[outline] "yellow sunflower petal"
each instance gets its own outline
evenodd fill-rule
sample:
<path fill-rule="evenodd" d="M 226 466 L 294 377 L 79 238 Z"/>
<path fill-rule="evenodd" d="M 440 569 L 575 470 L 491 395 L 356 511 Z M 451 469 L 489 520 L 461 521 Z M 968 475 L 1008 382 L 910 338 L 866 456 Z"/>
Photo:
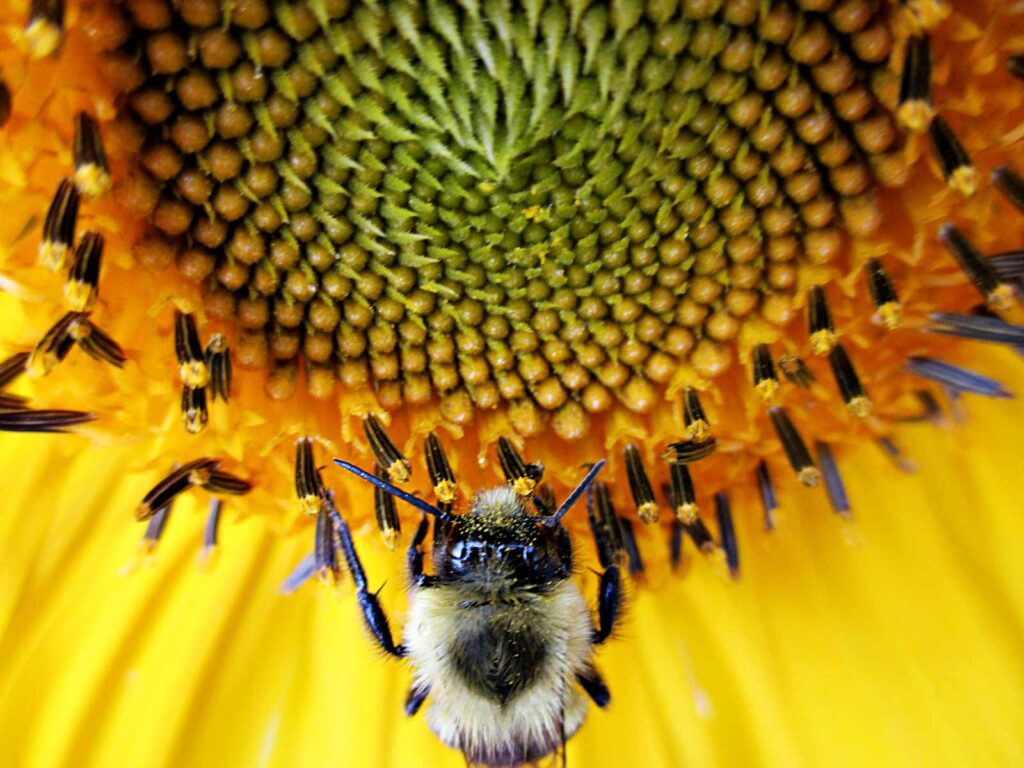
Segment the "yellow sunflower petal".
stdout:
<path fill-rule="evenodd" d="M 1019 505 L 1010 483 L 1021 468 L 1016 437 L 1024 427 L 1024 411 L 985 401 L 969 402 L 969 423 L 943 432 L 929 426 L 905 427 L 898 436 L 921 470 L 905 476 L 871 446 L 841 456 L 856 517 L 848 524 L 830 513 L 822 493 L 795 489 L 783 494 L 779 528 L 762 532 L 755 515 L 737 515 L 744 578 L 736 583 L 714 568 L 694 567 L 682 581 L 656 568 L 636 595 L 621 634 L 598 658 L 614 697 L 608 712 L 595 712 L 569 748 L 569 761 L 588 766 L 774 764 L 1013 764 L 1024 756 L 1018 736 L 1024 724 L 1019 643 L 1024 622 Z M 132 449 L 118 447 L 81 451 L 46 436 L 0 438 L 0 461 L 17 469 L 8 484 L 9 514 L 2 517 L 3 640 L 0 646 L 0 740 L 14 765 L 361 765 L 461 764 L 461 757 L 440 747 L 423 723 L 400 713 L 408 673 L 379 657 L 367 642 L 347 585 L 338 591 L 310 586 L 287 598 L 278 594 L 279 583 L 309 547 L 303 536 L 273 547 L 265 522 L 254 518 L 226 528 L 214 569 L 197 568 L 203 513 L 201 500 L 178 503 L 153 565 L 138 562 L 139 528 L 129 524 L 131 508 L 152 478 L 124 474 Z M 359 538 L 374 587 L 401 569 L 400 560 L 364 530 Z M 382 595 L 395 616 L 402 616 L 404 585 L 392 577 Z M 1007 381 L 1022 371 L 1018 361 L 998 360 Z M 226 504 L 226 517 L 245 516 L 244 502 Z M 757 501 L 740 495 L 736 502 L 753 508 Z"/>

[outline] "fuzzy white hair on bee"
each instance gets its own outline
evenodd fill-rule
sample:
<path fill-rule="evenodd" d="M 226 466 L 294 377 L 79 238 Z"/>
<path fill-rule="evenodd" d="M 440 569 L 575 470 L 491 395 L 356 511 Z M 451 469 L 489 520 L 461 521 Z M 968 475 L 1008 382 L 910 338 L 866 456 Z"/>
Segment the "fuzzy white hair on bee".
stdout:
<path fill-rule="evenodd" d="M 538 464 L 525 464 L 507 439 L 499 441 L 499 456 L 507 483 L 476 492 L 462 515 L 452 511 L 457 486 L 437 437 L 429 435 L 426 456 L 437 504 L 396 487 L 384 472 L 372 473 L 337 458 L 334 463 L 373 485 L 376 492 L 402 500 L 424 513 L 408 550 L 410 602 L 401 644 L 395 644 L 388 620 L 375 594 L 370 591 L 347 524 L 327 497 L 341 553 L 353 577 L 364 619 L 377 644 L 392 656 L 409 660 L 414 677 L 404 708 L 411 717 L 427 702 L 427 724 L 443 743 L 462 751 L 468 763 L 489 766 L 513 766 L 564 752 L 565 743 L 585 721 L 588 697 L 601 708 L 609 703 L 611 694 L 593 663 L 594 648 L 609 638 L 619 614 L 621 586 L 618 561 L 605 563 L 598 590 L 596 619 L 573 578 L 573 545 L 561 519 L 591 487 L 606 461 L 592 463 L 578 485 L 555 509 L 548 487 L 539 485 L 544 469 Z M 432 518 L 431 573 L 426 572 L 424 546 Z M 598 551 L 609 550 L 602 531 L 593 527 Z M 382 453 L 395 464 L 389 441 L 376 439 Z"/>

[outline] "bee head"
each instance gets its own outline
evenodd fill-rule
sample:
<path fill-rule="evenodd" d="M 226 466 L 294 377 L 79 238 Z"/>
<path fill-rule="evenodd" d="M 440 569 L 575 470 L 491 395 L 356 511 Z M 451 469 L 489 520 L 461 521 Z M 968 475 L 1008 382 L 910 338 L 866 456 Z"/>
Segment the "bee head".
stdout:
<path fill-rule="evenodd" d="M 435 550 L 435 563 L 440 577 L 456 581 L 506 582 L 509 586 L 540 586 L 568 575 L 571 557 L 567 533 L 561 525 L 548 525 L 540 518 L 530 515 L 519 497 L 507 485 L 480 492 L 473 500 L 468 514 L 458 516 L 448 522 Z"/>

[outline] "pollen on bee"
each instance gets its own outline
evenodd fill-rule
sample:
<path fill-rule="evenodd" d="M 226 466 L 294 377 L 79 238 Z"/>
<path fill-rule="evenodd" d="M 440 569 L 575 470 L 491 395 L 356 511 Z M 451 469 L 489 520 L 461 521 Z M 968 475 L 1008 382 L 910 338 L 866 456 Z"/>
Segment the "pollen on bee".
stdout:
<path fill-rule="evenodd" d="M 81 193 L 88 198 L 99 198 L 110 189 L 112 182 L 108 162 L 97 123 L 93 118 L 84 112 L 80 112 L 77 117 L 73 148 L 75 168 L 74 177 L 75 184 Z"/>
<path fill-rule="evenodd" d="M 628 481 L 630 489 L 639 518 L 643 523 L 652 523 L 658 520 L 660 513 L 649 478 L 643 464 L 638 450 L 635 445 L 629 444 L 624 448 Z"/>
<path fill-rule="evenodd" d="M 411 466 L 407 459 L 401 454 L 386 432 L 376 416 L 369 414 L 364 419 L 364 431 L 376 461 L 385 471 L 389 480 L 395 483 L 404 483 L 409 480 L 411 473 Z"/>
<path fill-rule="evenodd" d="M 65 301 L 72 311 L 84 312 L 92 308 L 98 295 L 98 286 L 104 243 L 102 235 L 91 231 L 84 234 L 75 250 L 72 262 L 64 288 Z"/>
<path fill-rule="evenodd" d="M 48 209 L 44 220 L 38 255 L 40 264 L 54 272 L 63 268 L 74 241 L 80 199 L 80 195 L 74 183 L 66 178 L 61 181 Z"/>

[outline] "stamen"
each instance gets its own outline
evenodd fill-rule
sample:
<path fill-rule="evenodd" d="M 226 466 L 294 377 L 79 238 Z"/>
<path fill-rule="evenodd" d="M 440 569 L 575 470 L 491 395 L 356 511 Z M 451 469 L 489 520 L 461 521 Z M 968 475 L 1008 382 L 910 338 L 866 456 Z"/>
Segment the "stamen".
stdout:
<path fill-rule="evenodd" d="M 0 129 L 6 124 L 12 113 L 12 99 L 10 90 L 5 80 L 0 76 Z"/>
<path fill-rule="evenodd" d="M 826 443 L 820 441 L 816 442 L 816 451 L 830 504 L 835 512 L 844 517 L 849 517 L 851 510 L 846 491 L 830 446 Z"/>
<path fill-rule="evenodd" d="M 30 356 L 28 352 L 19 352 L 11 355 L 0 363 L 0 390 L 4 389 L 20 376 L 24 372 Z"/>
<path fill-rule="evenodd" d="M 1007 58 L 1007 67 L 1011 74 L 1019 79 L 1024 80 L 1024 54 L 1015 54 Z"/>
<path fill-rule="evenodd" d="M 670 469 L 671 496 L 676 518 L 688 526 L 693 525 L 699 518 L 699 507 L 696 500 L 695 490 L 691 474 L 687 466 L 683 464 L 671 464 Z"/>
<path fill-rule="evenodd" d="M 905 364 L 905 369 L 911 373 L 939 383 L 956 393 L 972 393 L 994 398 L 1009 399 L 1013 395 L 995 380 L 965 368 L 932 358 L 917 356 L 908 359 Z"/>
<path fill-rule="evenodd" d="M 94 119 L 84 112 L 79 112 L 76 121 L 76 129 L 73 146 L 75 167 L 74 180 L 80 192 L 88 198 L 98 198 L 110 189 L 112 182 L 107 159 L 98 126 Z"/>
<path fill-rule="evenodd" d="M 394 497 L 379 487 L 374 487 L 374 508 L 377 525 L 386 546 L 389 550 L 395 550 L 400 533 L 400 521 L 397 514 Z M 378 477 L 387 481 L 388 476 L 383 467 L 379 463 L 375 465 L 374 473 Z"/>
<path fill-rule="evenodd" d="M 204 429 L 208 421 L 208 413 L 205 388 L 186 386 L 182 386 L 181 409 L 185 429 L 192 434 L 197 434 Z"/>
<path fill-rule="evenodd" d="M 407 459 L 401 454 L 386 433 L 381 423 L 373 414 L 365 416 L 364 423 L 364 430 L 377 463 L 384 468 L 388 479 L 394 483 L 404 483 L 409 480 L 411 472 L 411 466 Z"/>
<path fill-rule="evenodd" d="M 809 389 L 811 385 L 816 379 L 815 375 L 807 368 L 805 363 L 800 357 L 793 355 L 781 355 L 778 361 L 781 370 L 788 380 L 804 389 Z"/>
<path fill-rule="evenodd" d="M 956 226 L 946 223 L 940 230 L 940 238 L 971 281 L 994 311 L 1008 311 L 1016 301 L 1012 288 L 1001 281 L 995 270 L 987 260 L 959 230 Z"/>
<path fill-rule="evenodd" d="M 204 527 L 203 540 L 203 546 L 199 556 L 200 564 L 209 563 L 215 552 L 218 545 L 218 540 L 219 528 L 223 504 L 222 500 L 215 498 L 210 500 L 209 513 Z"/>
<path fill-rule="evenodd" d="M 601 481 L 593 484 L 586 494 L 586 505 L 589 524 L 596 544 L 600 565 L 605 569 L 618 563 L 624 548 L 624 542 L 619 520 L 611 500 L 607 485 Z"/>
<path fill-rule="evenodd" d="M 893 462 L 897 468 L 906 473 L 913 473 L 917 471 L 917 467 L 915 463 L 904 455 L 902 451 L 890 437 L 886 436 L 880 436 L 875 439 L 876 443 L 881 449 Z"/>
<path fill-rule="evenodd" d="M 856 416 L 860 418 L 865 418 L 873 413 L 873 406 L 866 394 L 850 358 L 841 343 L 837 343 L 830 353 L 829 357 L 832 371 L 841 395 L 848 409 Z"/>
<path fill-rule="evenodd" d="M 86 317 L 85 313 L 67 312 L 47 332 L 32 351 L 26 364 L 25 371 L 31 378 L 39 378 L 51 372 L 67 355 L 76 342 L 76 336 L 71 332 L 79 321 Z"/>
<path fill-rule="evenodd" d="M 929 134 L 935 154 L 941 166 L 948 185 L 966 196 L 972 196 L 978 189 L 978 173 L 960 142 L 943 118 L 935 115 L 929 128 Z"/>
<path fill-rule="evenodd" d="M 669 546 L 670 558 L 670 562 L 672 570 L 677 570 L 682 562 L 683 549 L 685 526 L 679 519 L 674 518 L 671 523 Z"/>
<path fill-rule="evenodd" d="M 738 578 L 740 565 L 738 545 L 735 532 L 728 495 L 724 492 L 717 492 L 715 496 L 716 513 L 719 529 L 720 545 L 725 553 L 726 563 L 732 578 Z"/>
<path fill-rule="evenodd" d="M 701 404 L 697 390 L 689 386 L 684 392 L 683 405 L 683 412 L 686 431 L 690 439 L 696 442 L 706 442 L 711 436 L 711 428 Z"/>
<path fill-rule="evenodd" d="M 104 242 L 102 235 L 91 231 L 84 234 L 75 250 L 73 260 L 64 289 L 65 300 L 69 308 L 75 311 L 84 312 L 92 308 L 98 295 L 98 285 Z"/>
<path fill-rule="evenodd" d="M 825 298 L 824 291 L 821 286 L 815 285 L 810 287 L 808 298 L 808 318 L 809 340 L 813 354 L 821 356 L 829 354 L 837 342 L 837 336 Z M 768 359 L 770 365 L 770 355 Z"/>
<path fill-rule="evenodd" d="M 793 424 L 787 412 L 780 406 L 776 406 L 769 409 L 770 418 L 779 440 L 793 469 L 802 483 L 810 488 L 816 486 L 820 480 L 821 474 L 815 465 L 803 440 Z"/>
<path fill-rule="evenodd" d="M 175 309 L 175 347 L 176 355 L 179 365 L 179 375 L 183 384 L 189 387 L 200 388 L 207 386 L 209 382 L 209 371 L 206 364 L 204 352 L 193 316 L 189 313 L 184 313 Z"/>
<path fill-rule="evenodd" d="M 538 487 L 531 499 L 539 514 L 543 517 L 549 517 L 553 515 L 558 505 L 552 486 L 548 483 L 542 483 Z"/>
<path fill-rule="evenodd" d="M 660 513 L 649 478 L 644 467 L 638 450 L 635 445 L 629 444 L 624 448 L 628 481 L 639 519 L 646 524 L 658 521 Z"/>
<path fill-rule="evenodd" d="M 0 409 L 5 410 L 22 410 L 27 409 L 28 398 L 18 395 L 0 392 Z"/>
<path fill-rule="evenodd" d="M 1008 323 L 997 317 L 990 317 L 937 312 L 929 314 L 928 318 L 939 326 L 924 328 L 928 332 L 967 339 L 1013 345 L 1024 345 L 1024 326 Z"/>
<path fill-rule="evenodd" d="M 426 461 L 435 497 L 440 504 L 452 504 L 457 496 L 458 491 L 453 472 L 439 440 L 434 432 L 430 432 L 426 439 Z"/>
<path fill-rule="evenodd" d="M 205 360 L 209 373 L 209 379 L 210 395 L 212 400 L 220 399 L 227 403 L 230 399 L 232 376 L 232 368 L 231 353 L 223 334 L 215 333 L 211 337 L 205 351 Z"/>
<path fill-rule="evenodd" d="M 79 192 L 71 180 L 65 178 L 61 182 L 48 209 L 44 222 L 38 257 L 41 265 L 53 271 L 62 269 L 70 249 L 73 245 L 80 198 Z"/>
<path fill-rule="evenodd" d="M 931 30 L 948 17 L 951 11 L 949 4 L 944 0 L 899 0 L 906 20 L 913 28 L 923 31 Z"/>
<path fill-rule="evenodd" d="M 340 570 L 335 538 L 334 523 L 327 505 L 322 505 L 316 517 L 314 540 L 314 563 L 313 570 L 323 582 L 333 584 L 338 582 L 340 575 Z"/>
<path fill-rule="evenodd" d="M 776 373 L 769 348 L 766 344 L 756 344 L 753 349 L 753 381 L 755 390 L 764 403 L 770 405 L 776 400 L 780 386 L 779 380 Z"/>
<path fill-rule="evenodd" d="M 127 357 L 117 342 L 84 316 L 72 322 L 71 334 L 77 341 L 82 351 L 99 361 L 104 362 L 119 368 L 123 367 Z"/>
<path fill-rule="evenodd" d="M 141 548 L 145 554 L 152 554 L 155 550 L 165 530 L 170 514 L 173 502 L 173 500 L 165 505 L 156 510 L 149 519 L 143 539 L 140 544 Z"/>
<path fill-rule="evenodd" d="M 542 475 L 542 467 L 538 464 L 526 464 L 510 441 L 504 437 L 499 437 L 498 446 L 498 457 L 504 475 L 515 493 L 522 497 L 528 497 L 532 495 Z"/>
<path fill-rule="evenodd" d="M 285 595 L 290 595 L 296 591 L 311 578 L 316 571 L 316 560 L 315 553 L 311 552 L 305 556 L 281 584 L 280 592 Z"/>
<path fill-rule="evenodd" d="M 59 433 L 66 432 L 68 428 L 92 421 L 95 417 L 90 413 L 69 410 L 47 409 L 34 410 L 22 408 L 16 406 L 14 410 L 0 411 L 0 431 L 15 432 Z"/>
<path fill-rule="evenodd" d="M 319 511 L 326 496 L 326 491 L 319 470 L 314 463 L 313 440 L 309 437 L 300 437 L 296 443 L 295 478 L 295 489 L 303 512 L 308 515 L 316 515 Z"/>
<path fill-rule="evenodd" d="M 36 59 L 47 57 L 56 52 L 63 42 L 64 28 L 65 5 L 64 0 L 31 0 L 28 18 L 24 33 L 29 57 Z"/>
<path fill-rule="evenodd" d="M 219 494 L 246 495 L 252 488 L 251 482 L 226 472 L 218 470 L 212 470 L 202 475 L 202 481 L 198 484 L 211 493 Z"/>
<path fill-rule="evenodd" d="M 878 258 L 870 258 L 867 262 L 866 269 L 869 290 L 875 311 L 874 321 L 883 325 L 889 330 L 893 330 L 900 324 L 902 308 L 892 282 Z"/>
<path fill-rule="evenodd" d="M 635 577 L 644 572 L 644 566 L 641 554 L 638 546 L 632 521 L 625 517 L 619 516 L 619 522 L 623 540 L 623 544 L 628 563 L 628 568 L 631 575 Z"/>
<path fill-rule="evenodd" d="M 717 446 L 717 441 L 714 437 L 701 442 L 691 440 L 672 443 L 666 446 L 662 456 L 665 461 L 672 465 L 693 463 L 710 455 L 714 452 Z"/>
<path fill-rule="evenodd" d="M 1018 210 L 1024 212 L 1024 180 L 1012 169 L 1005 164 L 996 168 L 992 174 L 992 180 L 995 185 Z"/>
<path fill-rule="evenodd" d="M 777 495 L 772 482 L 768 465 L 766 461 L 762 459 L 758 465 L 756 473 L 757 481 L 764 514 L 765 529 L 769 531 L 775 529 L 775 515 L 779 507 Z"/>
<path fill-rule="evenodd" d="M 988 263 L 1002 280 L 1007 280 L 1024 277 L 1024 250 L 1017 250 L 998 254 L 988 258 Z"/>
<path fill-rule="evenodd" d="M 934 114 L 931 101 L 931 54 L 928 36 L 913 36 L 906 41 L 898 109 L 896 114 L 899 124 L 904 128 L 911 131 L 920 132 L 926 129 Z"/>
<path fill-rule="evenodd" d="M 206 481 L 210 473 L 219 466 L 219 460 L 204 457 L 178 467 L 159 482 L 148 492 L 136 510 L 136 519 L 140 521 L 149 519 L 162 507 L 167 505 L 176 497 L 194 485 L 201 484 Z"/>

